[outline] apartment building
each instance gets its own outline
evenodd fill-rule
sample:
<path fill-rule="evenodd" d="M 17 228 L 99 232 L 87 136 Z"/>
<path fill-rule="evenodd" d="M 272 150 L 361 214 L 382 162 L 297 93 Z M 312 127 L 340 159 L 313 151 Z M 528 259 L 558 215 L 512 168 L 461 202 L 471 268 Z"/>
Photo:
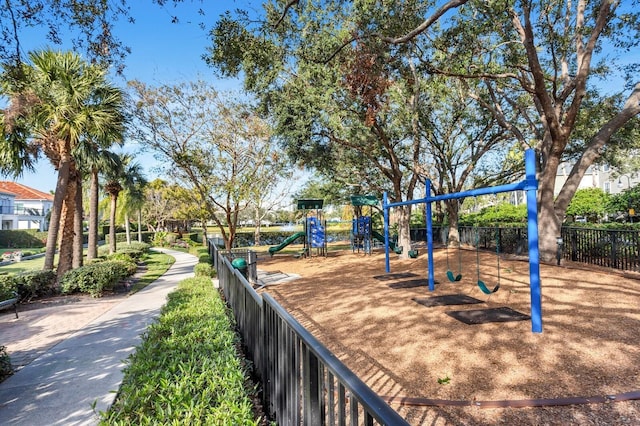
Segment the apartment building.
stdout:
<path fill-rule="evenodd" d="M 31 229 L 37 229 L 44 232 L 48 228 L 47 215 L 53 204 L 53 195 L 45 193 L 36 189 L 17 183 L 8 181 L 0 181 L 0 221 L 2 230 Z"/>

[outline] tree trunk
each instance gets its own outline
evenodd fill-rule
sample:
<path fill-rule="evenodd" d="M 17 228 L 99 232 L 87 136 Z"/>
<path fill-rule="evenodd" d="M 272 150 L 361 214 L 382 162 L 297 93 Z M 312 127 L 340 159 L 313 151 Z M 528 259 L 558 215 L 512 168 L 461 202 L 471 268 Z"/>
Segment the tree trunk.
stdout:
<path fill-rule="evenodd" d="M 409 205 L 402 206 L 396 207 L 397 211 L 398 229 L 398 241 L 397 246 L 402 246 L 402 253 L 399 255 L 401 259 L 408 259 L 409 257 L 408 253 L 411 249 L 410 226 L 411 206 Z"/>
<path fill-rule="evenodd" d="M 83 238 L 83 199 L 82 176 L 78 172 L 76 181 L 77 183 L 75 199 L 74 220 L 74 235 L 72 268 L 80 268 L 83 264 L 83 247 L 84 243 Z"/>
<path fill-rule="evenodd" d="M 254 245 L 259 247 L 260 243 L 260 238 L 261 224 L 260 211 L 258 207 L 256 207 L 254 211 L 255 230 L 254 231 Z"/>
<path fill-rule="evenodd" d="M 207 246 L 207 240 L 208 228 L 207 230 L 206 220 L 203 220 L 202 223 L 203 235 L 202 240 L 203 238 L 202 244 L 203 242 L 203 246 Z"/>
<path fill-rule="evenodd" d="M 66 156 L 64 161 L 61 160 L 59 164 L 57 181 L 50 218 L 47 240 L 44 263 L 43 270 L 53 270 L 56 249 L 58 238 L 58 234 L 60 227 L 60 221 L 62 213 L 62 207 L 68 186 L 70 173 L 70 157 Z"/>
<path fill-rule="evenodd" d="M 138 229 L 137 233 L 138 237 L 138 242 L 143 243 L 141 226 L 142 224 L 142 213 L 141 209 L 138 209 L 137 214 L 137 219 Z"/>
<path fill-rule="evenodd" d="M 554 194 L 554 190 L 557 171 L 559 163 L 559 159 L 552 156 L 548 156 L 544 169 L 539 175 L 538 200 L 538 214 L 539 244 L 540 260 L 550 262 L 554 260 L 557 249 L 557 244 L 556 239 L 560 234 L 562 220 L 559 218 L 555 209 Z"/>
<path fill-rule="evenodd" d="M 56 273 L 58 282 L 61 280 L 65 273 L 72 269 L 73 265 L 74 237 L 75 202 L 77 185 L 77 177 L 74 165 L 71 163 L 69 182 L 63 205 L 63 213 L 61 217 L 60 225 L 62 234 L 60 242 L 58 267 Z"/>
<path fill-rule="evenodd" d="M 131 243 L 131 232 L 130 227 L 128 211 L 124 213 L 125 226 L 126 240 L 128 245 L 132 244 Z"/>
<path fill-rule="evenodd" d="M 87 260 L 89 260 L 97 258 L 98 236 L 98 213 L 99 191 L 98 171 L 94 170 L 91 174 L 90 195 L 88 237 Z"/>
<path fill-rule="evenodd" d="M 113 194 L 110 194 L 111 201 L 110 212 L 110 217 L 109 240 L 109 253 L 111 254 L 115 253 L 117 248 L 116 241 L 116 223 L 115 225 L 116 217 L 117 199 L 117 195 Z"/>
<path fill-rule="evenodd" d="M 460 247 L 460 239 L 458 227 L 459 213 L 459 205 L 458 200 L 448 200 L 444 201 L 446 207 L 448 219 L 448 235 L 446 243 L 448 247 Z"/>

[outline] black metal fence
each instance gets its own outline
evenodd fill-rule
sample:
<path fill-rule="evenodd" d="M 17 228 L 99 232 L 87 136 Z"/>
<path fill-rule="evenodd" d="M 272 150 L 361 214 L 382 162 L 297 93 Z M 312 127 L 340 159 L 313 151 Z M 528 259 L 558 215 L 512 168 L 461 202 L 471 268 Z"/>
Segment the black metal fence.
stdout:
<path fill-rule="evenodd" d="M 460 242 L 465 245 L 476 247 L 477 245 L 481 249 L 495 251 L 497 247 L 500 253 L 519 254 L 525 254 L 528 248 L 527 229 L 514 227 L 482 227 L 460 226 L 459 231 Z M 440 226 L 433 226 L 433 240 L 435 245 L 443 245 L 447 243 L 448 227 Z M 426 241 L 426 229 L 411 229 L 411 237 L 412 241 Z"/>
<path fill-rule="evenodd" d="M 214 244 L 209 243 L 209 253 L 218 272 L 219 283 L 232 310 L 248 356 L 252 360 L 263 385 L 263 403 L 268 415 L 280 425 L 392 425 L 409 425 L 404 419 L 358 378 L 268 294 L 259 295 L 244 276 L 231 265 L 231 253 L 218 250 Z"/>
<path fill-rule="evenodd" d="M 602 229 L 579 227 L 562 227 L 561 236 L 563 240 L 562 257 L 567 260 L 628 271 L 640 271 L 640 230 L 624 230 Z M 478 227 L 460 226 L 459 231 L 461 243 L 471 246 L 479 245 L 480 249 L 495 251 L 497 246 L 499 253 L 523 255 L 527 253 L 528 247 L 527 231 L 526 227 Z M 433 226 L 433 233 L 434 244 L 446 244 L 448 228 Z M 411 237 L 413 241 L 426 241 L 426 229 L 411 229 Z"/>
<path fill-rule="evenodd" d="M 623 270 L 640 271 L 640 234 L 638 230 L 617 230 L 570 227 L 562 227 L 562 235 L 564 246 L 564 259 Z"/>

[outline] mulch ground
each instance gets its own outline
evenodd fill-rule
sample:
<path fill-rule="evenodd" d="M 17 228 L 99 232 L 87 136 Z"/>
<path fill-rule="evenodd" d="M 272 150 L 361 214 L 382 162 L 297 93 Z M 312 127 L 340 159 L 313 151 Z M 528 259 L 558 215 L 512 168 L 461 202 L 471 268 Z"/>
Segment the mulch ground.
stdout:
<path fill-rule="evenodd" d="M 634 274 L 624 274 L 573 265 L 541 265 L 543 333 L 531 333 L 531 322 L 525 319 L 467 325 L 451 315 L 451 311 L 505 308 L 530 316 L 529 264 L 521 259 L 500 258 L 500 289 L 489 297 L 477 288 L 476 251 L 462 251 L 462 280 L 453 283 L 447 280 L 445 250 L 437 250 L 434 255 L 437 285 L 433 293 L 426 288 L 427 258 L 423 251 L 417 259 L 401 260 L 392 254 L 390 275 L 385 274 L 383 252 L 377 252 L 370 256 L 346 252 L 331 252 L 327 258 L 295 259 L 290 255 L 259 258 L 258 269 L 299 274 L 302 278 L 265 289 L 376 392 L 386 398 L 412 425 L 559 424 L 602 425 L 640 424 L 640 401 L 634 399 L 617 403 L 613 395 L 623 399 L 640 391 L 640 283 Z M 481 253 L 480 279 L 492 289 L 498 282 L 498 263 L 495 254 Z M 427 307 L 419 301 L 432 297 L 448 295 L 478 299 L 482 303 L 454 305 L 439 303 Z M 570 397 L 595 397 L 591 404 L 534 407 L 536 400 L 565 399 Z M 502 408 L 496 401 L 514 401 L 525 408 Z M 441 406 L 422 406 L 442 400 Z M 448 406 L 449 401 L 457 401 L 457 406 Z"/>

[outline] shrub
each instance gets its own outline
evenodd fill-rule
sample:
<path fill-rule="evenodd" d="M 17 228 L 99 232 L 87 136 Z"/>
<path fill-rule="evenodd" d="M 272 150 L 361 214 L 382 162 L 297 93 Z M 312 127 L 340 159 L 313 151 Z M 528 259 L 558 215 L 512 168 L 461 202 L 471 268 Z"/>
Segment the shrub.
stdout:
<path fill-rule="evenodd" d="M 150 244 L 143 242 L 133 241 L 129 244 L 124 245 L 124 247 L 126 247 L 130 249 L 135 249 L 139 250 L 143 252 L 147 252 L 150 248 Z M 122 245 L 119 246 L 122 247 Z"/>
<path fill-rule="evenodd" d="M 104 258 L 106 258 L 109 254 L 109 247 L 108 245 L 105 245 L 98 247 L 98 256 Z"/>
<path fill-rule="evenodd" d="M 127 253 L 117 252 L 115 253 L 107 256 L 107 260 L 110 261 L 114 261 L 119 260 L 117 261 L 135 262 L 135 260 L 130 253 Z"/>
<path fill-rule="evenodd" d="M 146 243 L 134 242 L 130 244 L 117 244 L 116 249 L 116 253 L 122 253 L 129 254 L 131 258 L 135 260 L 139 260 L 149 249 L 150 245 Z M 109 252 L 109 246 L 105 245 L 98 248 L 98 257 L 110 258 L 114 254 L 110 255 Z"/>
<path fill-rule="evenodd" d="M 181 282 L 177 290 L 171 293 L 158 321 L 150 326 L 142 342 L 131 356 L 117 398 L 107 413 L 102 413 L 102 424 L 151 424 L 256 425 L 260 423 L 253 416 L 250 394 L 252 389 L 247 386 L 249 375 L 236 350 L 240 338 L 234 332 L 225 304 L 208 279 L 200 278 L 191 278 Z"/>
<path fill-rule="evenodd" d="M 159 231 L 154 234 L 154 236 L 152 242 L 153 246 L 160 247 L 164 246 L 165 242 L 165 238 L 167 234 L 167 233 L 163 231 Z"/>
<path fill-rule="evenodd" d="M 54 271 L 45 271 L 37 270 L 23 272 L 15 276 L 18 292 L 21 300 L 28 300 L 35 297 L 43 297 L 52 295 L 57 293 L 56 280 L 56 275 Z"/>
<path fill-rule="evenodd" d="M 43 241 L 43 235 L 45 244 L 46 242 L 46 233 L 39 232 L 36 230 L 0 230 L 0 247 L 5 248 L 14 248 L 12 247 L 28 248 L 32 247 L 39 248 L 44 246 Z"/>
<path fill-rule="evenodd" d="M 10 358 L 6 350 L 6 346 L 0 346 L 0 383 L 5 379 L 13 374 L 13 370 Z"/>
<path fill-rule="evenodd" d="M 0 300 L 6 300 L 15 297 L 15 291 L 17 293 L 18 283 L 14 275 L 0 275 Z"/>
<path fill-rule="evenodd" d="M 64 293 L 72 293 L 77 292 L 88 293 L 94 297 L 100 297 L 105 290 L 112 290 L 120 280 L 132 274 L 136 271 L 137 267 L 135 263 L 117 260 L 89 264 L 70 271 L 65 274 L 61 281 L 61 291 Z"/>
<path fill-rule="evenodd" d="M 198 256 L 198 262 L 201 263 L 206 263 L 211 264 L 212 262 L 212 261 L 211 257 L 207 254 L 202 254 Z"/>
<path fill-rule="evenodd" d="M 209 278 L 214 277 L 217 275 L 215 269 L 210 264 L 206 263 L 197 263 L 194 268 L 194 272 L 196 277 L 207 277 Z"/>

